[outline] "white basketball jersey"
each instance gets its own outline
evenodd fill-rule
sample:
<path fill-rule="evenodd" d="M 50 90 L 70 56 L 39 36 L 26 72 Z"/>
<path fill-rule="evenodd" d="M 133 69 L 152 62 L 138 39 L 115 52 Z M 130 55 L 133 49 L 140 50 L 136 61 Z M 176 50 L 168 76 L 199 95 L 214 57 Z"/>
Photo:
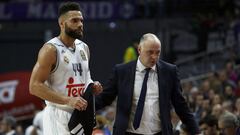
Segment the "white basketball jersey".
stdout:
<path fill-rule="evenodd" d="M 46 83 L 50 88 L 56 91 L 64 94 L 68 96 L 74 97 L 81 96 L 84 92 L 89 83 L 93 82 L 91 79 L 89 67 L 89 54 L 88 47 L 85 43 L 81 41 L 76 39 L 74 43 L 75 43 L 75 50 L 71 50 L 64 45 L 57 36 L 46 43 L 49 43 L 56 47 L 57 53 L 57 58 L 55 67 L 52 71 Z M 54 103 L 47 102 L 47 104 L 52 104 Z"/>

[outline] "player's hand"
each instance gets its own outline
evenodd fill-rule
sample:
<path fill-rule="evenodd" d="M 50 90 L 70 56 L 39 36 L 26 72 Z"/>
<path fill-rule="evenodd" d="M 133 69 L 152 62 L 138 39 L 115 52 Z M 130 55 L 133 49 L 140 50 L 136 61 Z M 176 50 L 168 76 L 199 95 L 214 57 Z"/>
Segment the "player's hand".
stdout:
<path fill-rule="evenodd" d="M 100 94 L 103 90 L 103 88 L 100 82 L 99 81 L 95 81 L 93 85 L 93 93 L 96 95 Z"/>
<path fill-rule="evenodd" d="M 72 107 L 73 108 L 78 109 L 80 111 L 86 110 L 87 106 L 87 101 L 81 97 L 69 97 L 68 105 Z"/>

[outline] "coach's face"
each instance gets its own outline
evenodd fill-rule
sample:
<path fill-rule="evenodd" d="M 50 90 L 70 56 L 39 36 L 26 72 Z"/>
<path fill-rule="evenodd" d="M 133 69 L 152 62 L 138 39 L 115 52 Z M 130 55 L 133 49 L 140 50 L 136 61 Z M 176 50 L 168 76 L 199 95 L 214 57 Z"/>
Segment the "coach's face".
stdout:
<path fill-rule="evenodd" d="M 158 61 L 160 56 L 161 48 L 161 43 L 157 41 L 153 40 L 148 40 L 144 41 L 141 45 L 140 43 L 138 50 L 139 54 L 139 58 L 142 64 L 146 67 L 153 67 Z"/>
<path fill-rule="evenodd" d="M 63 28 L 65 32 L 65 34 L 72 38 L 77 39 L 81 39 L 83 36 L 83 17 L 81 12 L 79 11 L 69 11 L 68 13 L 67 11 L 65 18 L 63 26 Z"/>

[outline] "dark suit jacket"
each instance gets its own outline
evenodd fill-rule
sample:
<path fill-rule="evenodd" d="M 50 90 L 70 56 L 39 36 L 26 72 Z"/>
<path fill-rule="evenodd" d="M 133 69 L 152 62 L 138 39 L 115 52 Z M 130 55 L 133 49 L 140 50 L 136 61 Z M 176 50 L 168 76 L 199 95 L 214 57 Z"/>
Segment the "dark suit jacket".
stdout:
<path fill-rule="evenodd" d="M 198 127 L 194 119 L 194 117 L 190 111 L 188 106 L 182 94 L 182 89 L 180 83 L 176 66 L 167 63 L 160 60 L 157 64 L 158 81 L 159 89 L 159 97 L 160 115 L 162 134 L 165 135 L 173 135 L 171 120 L 170 111 L 173 105 L 176 112 L 184 124 L 186 124 L 190 130 L 191 134 L 199 133 Z M 115 66 L 112 74 L 105 87 L 103 91 L 100 95 L 96 97 L 96 108 L 97 110 L 111 104 L 116 97 L 117 96 L 116 114 L 115 121 L 113 129 L 113 135 L 124 135 L 128 126 L 129 118 L 132 102 L 134 86 L 136 66 L 136 61 L 125 64 L 120 64 Z"/>

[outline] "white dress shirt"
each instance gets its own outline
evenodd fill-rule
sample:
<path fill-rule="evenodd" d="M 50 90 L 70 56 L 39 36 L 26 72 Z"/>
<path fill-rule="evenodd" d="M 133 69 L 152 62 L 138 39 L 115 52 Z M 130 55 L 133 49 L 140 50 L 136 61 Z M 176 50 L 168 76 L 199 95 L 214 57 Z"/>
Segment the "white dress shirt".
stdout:
<path fill-rule="evenodd" d="M 149 77 L 147 83 L 147 91 L 145 101 L 144 108 L 139 128 L 135 130 L 133 126 L 133 123 L 136 109 L 141 91 L 143 81 L 146 71 L 145 72 L 146 67 L 142 64 L 140 60 L 138 58 L 136 69 L 133 98 L 130 118 L 128 125 L 127 133 L 128 132 L 136 133 L 138 134 L 151 135 L 157 133 L 161 131 L 160 120 L 159 98 L 159 94 L 158 79 L 157 74 L 156 65 L 152 67 L 149 73 Z"/>

